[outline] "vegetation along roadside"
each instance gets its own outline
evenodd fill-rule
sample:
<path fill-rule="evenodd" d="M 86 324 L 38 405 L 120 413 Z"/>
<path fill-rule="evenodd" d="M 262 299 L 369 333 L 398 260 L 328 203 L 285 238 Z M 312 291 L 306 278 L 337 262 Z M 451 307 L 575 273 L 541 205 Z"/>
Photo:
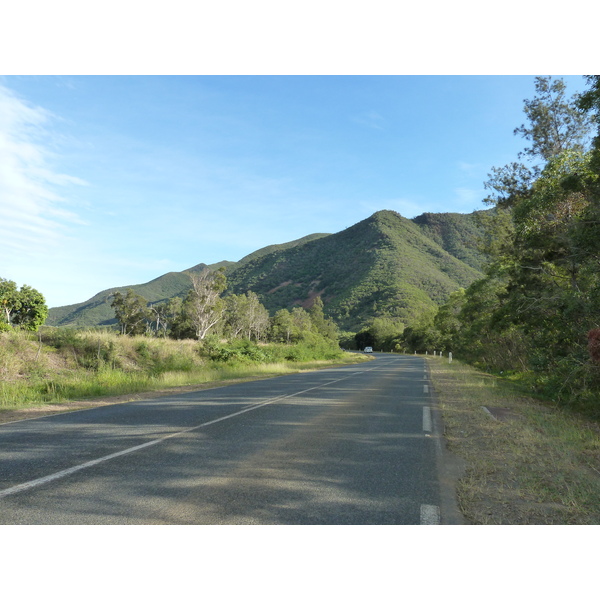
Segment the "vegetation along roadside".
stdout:
<path fill-rule="evenodd" d="M 447 358 L 429 356 L 428 361 L 432 380 L 442 413 L 448 450 L 466 462 L 465 472 L 457 484 L 457 499 L 460 510 L 470 524 L 600 524 L 600 427 L 597 422 L 556 404 L 531 397 L 516 383 L 481 371 L 455 360 L 450 363 Z"/>
<path fill-rule="evenodd" d="M 513 162 L 493 169 L 486 184 L 488 209 L 469 216 L 425 214 L 411 221 L 385 210 L 336 235 L 319 234 L 253 253 L 234 266 L 200 264 L 186 272 L 167 275 L 137 288 L 107 290 L 84 304 L 49 310 L 38 290 L 0 278 L 0 412 L 115 395 L 123 397 L 184 385 L 213 385 L 219 381 L 278 374 L 368 358 L 358 354 L 344 354 L 338 346 L 402 352 L 453 352 L 464 364 L 430 356 L 431 374 L 441 402 L 449 449 L 466 461 L 467 469 L 458 486 L 459 504 L 471 523 L 600 523 L 600 91 L 600 76 L 589 76 L 590 90 L 568 99 L 563 81 L 536 77 L 536 97 L 523 103 L 527 122 L 513 131 L 529 143 Z M 146 298 L 137 293 L 143 289 L 153 294 Z M 71 329 L 84 325 L 97 327 L 89 330 Z M 77 321 L 87 311 L 90 320 Z"/>
<path fill-rule="evenodd" d="M 312 338 L 293 344 L 275 343 L 261 344 L 245 339 L 225 341 L 210 337 L 201 343 L 190 339 L 176 340 L 143 336 L 125 336 L 112 331 L 45 328 L 36 333 L 17 329 L 3 333 L 0 337 L 0 422 L 98 405 L 101 398 L 103 403 L 118 402 L 139 398 L 143 394 L 180 387 L 192 390 L 250 379 L 270 377 L 370 359 L 360 354 L 346 353 L 319 338 Z"/>

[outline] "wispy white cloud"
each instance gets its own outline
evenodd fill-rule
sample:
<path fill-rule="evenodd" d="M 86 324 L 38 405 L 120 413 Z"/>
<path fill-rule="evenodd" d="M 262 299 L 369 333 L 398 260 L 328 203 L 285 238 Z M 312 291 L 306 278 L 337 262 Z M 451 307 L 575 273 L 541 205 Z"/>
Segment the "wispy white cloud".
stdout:
<path fill-rule="evenodd" d="M 85 223 L 57 190 L 85 183 L 81 179 L 57 172 L 51 166 L 53 155 L 49 148 L 48 128 L 52 119 L 51 114 L 41 108 L 29 105 L 20 99 L 10 90 L 0 85 L 0 251 L 3 246 L 31 253 L 56 245 L 67 235 L 68 225 Z"/>

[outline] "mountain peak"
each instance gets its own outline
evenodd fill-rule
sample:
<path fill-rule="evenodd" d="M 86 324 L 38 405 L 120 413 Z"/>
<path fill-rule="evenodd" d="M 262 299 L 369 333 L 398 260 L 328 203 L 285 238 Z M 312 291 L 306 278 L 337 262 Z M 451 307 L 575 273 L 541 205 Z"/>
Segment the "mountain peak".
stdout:
<path fill-rule="evenodd" d="M 188 273 L 208 268 L 225 267 L 229 293 L 242 294 L 252 290 L 272 314 L 279 309 L 308 305 L 317 295 L 322 298 L 326 312 L 346 331 L 357 330 L 375 316 L 395 317 L 409 325 L 425 311 L 432 311 L 446 300 L 452 292 L 471 283 L 482 276 L 480 268 L 483 259 L 476 249 L 477 225 L 472 215 L 447 214 L 409 220 L 392 210 L 380 210 L 361 222 L 335 234 L 312 234 L 288 243 L 271 245 L 253 252 L 235 263 L 225 261 L 211 265 L 201 263 L 180 273 L 169 273 L 146 284 L 116 288 L 123 291 L 131 287 L 150 302 L 156 303 L 187 294 L 191 284 Z M 90 326 L 114 323 L 114 312 L 110 306 L 110 293 L 115 289 L 102 291 L 86 302 L 67 307 L 51 308 L 47 324 L 57 326 Z"/>

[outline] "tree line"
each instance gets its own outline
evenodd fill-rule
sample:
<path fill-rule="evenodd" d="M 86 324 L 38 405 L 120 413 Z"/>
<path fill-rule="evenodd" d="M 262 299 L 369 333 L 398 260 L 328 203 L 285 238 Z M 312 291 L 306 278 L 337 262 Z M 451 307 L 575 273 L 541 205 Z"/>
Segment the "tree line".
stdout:
<path fill-rule="evenodd" d="M 588 76 L 588 91 L 580 95 L 567 96 L 564 80 L 538 76 L 535 81 L 536 97 L 524 101 L 526 123 L 513 130 L 530 143 L 513 162 L 500 168 L 494 167 L 485 186 L 491 192 L 486 200 L 491 209 L 478 214 L 485 233 L 480 243 L 488 259 L 484 278 L 453 294 L 434 317 L 425 318 L 404 331 L 403 340 L 405 348 L 418 351 L 445 350 L 490 370 L 512 373 L 530 382 L 533 388 L 558 402 L 590 407 L 600 410 L 600 76 Z"/>
<path fill-rule="evenodd" d="M 224 295 L 228 283 L 223 269 L 213 271 L 208 268 L 199 273 L 190 273 L 191 287 L 185 298 L 176 297 L 161 303 L 148 303 L 145 298 L 137 294 L 130 288 L 124 293 L 118 291 L 113 294 L 111 302 L 122 335 L 149 335 L 171 337 L 177 339 L 191 338 L 203 341 L 210 335 L 233 339 L 243 339 L 256 342 L 275 342 L 291 344 L 312 338 L 319 338 L 337 344 L 338 336 L 337 327 L 331 319 L 325 317 L 321 298 L 317 296 L 311 308 L 307 310 L 299 306 L 290 310 L 280 309 L 272 316 L 259 300 L 257 294 L 251 291 L 238 295 L 234 294 Z"/>

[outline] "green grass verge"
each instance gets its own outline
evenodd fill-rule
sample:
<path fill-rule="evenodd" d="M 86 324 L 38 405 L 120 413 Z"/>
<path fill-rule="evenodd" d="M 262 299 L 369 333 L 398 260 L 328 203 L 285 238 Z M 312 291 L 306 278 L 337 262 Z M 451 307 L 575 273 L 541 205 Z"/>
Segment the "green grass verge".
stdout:
<path fill-rule="evenodd" d="M 225 365 L 214 367 L 207 366 L 188 371 L 178 371 L 164 372 L 156 375 L 140 372 L 125 372 L 120 370 L 106 369 L 96 372 L 75 372 L 54 377 L 53 379 L 40 382 L 20 381 L 7 383 L 0 381 L 0 409 L 12 409 L 39 404 L 53 404 L 81 399 L 87 399 L 121 395 L 208 383 L 225 382 L 232 380 L 276 376 L 330 366 L 338 363 L 334 361 L 314 361 L 305 363 L 282 363 L 243 365 Z"/>
<path fill-rule="evenodd" d="M 161 390 L 169 388 L 261 377 L 268 377 L 334 365 L 365 360 L 362 355 L 345 353 L 330 344 L 317 340 L 288 346 L 280 344 L 259 345 L 243 340 L 226 343 L 214 340 L 201 344 L 192 340 L 179 341 L 155 338 L 119 336 L 112 332 L 94 330 L 80 331 L 57 329 L 46 329 L 40 335 L 19 331 L 6 332 L 0 335 L 0 410 L 13 410 L 27 407 Z"/>

